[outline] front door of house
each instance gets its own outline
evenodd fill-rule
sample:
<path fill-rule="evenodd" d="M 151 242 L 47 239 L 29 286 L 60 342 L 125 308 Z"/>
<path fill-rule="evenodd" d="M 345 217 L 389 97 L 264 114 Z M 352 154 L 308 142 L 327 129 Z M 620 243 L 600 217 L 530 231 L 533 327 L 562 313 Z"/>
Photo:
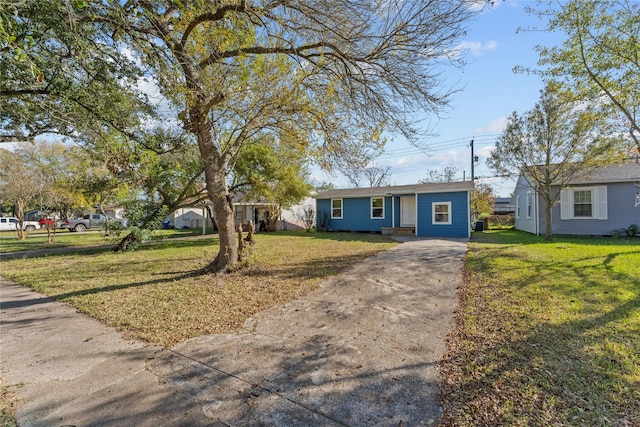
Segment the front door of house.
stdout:
<path fill-rule="evenodd" d="M 400 198 L 400 227 L 414 227 L 415 225 L 416 205 L 415 196 L 404 196 Z"/>

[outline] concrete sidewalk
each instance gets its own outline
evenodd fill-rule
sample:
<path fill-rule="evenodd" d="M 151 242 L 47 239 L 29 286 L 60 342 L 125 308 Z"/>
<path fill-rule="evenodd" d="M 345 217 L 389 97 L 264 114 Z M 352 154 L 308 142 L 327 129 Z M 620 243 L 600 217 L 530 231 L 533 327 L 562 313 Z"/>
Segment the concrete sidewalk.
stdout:
<path fill-rule="evenodd" d="M 439 419 L 437 364 L 445 348 L 445 339 L 452 321 L 466 240 L 408 239 L 408 241 L 363 262 L 343 274 L 322 283 L 317 290 L 293 302 L 264 312 L 250 319 L 239 333 L 197 337 L 167 350 L 123 339 L 118 333 L 64 305 L 10 283 L 1 280 L 1 333 L 0 374 L 20 399 L 17 416 L 20 426 L 120 426 L 125 425 L 198 426 L 203 425 L 264 426 L 366 426 L 431 425 Z"/>

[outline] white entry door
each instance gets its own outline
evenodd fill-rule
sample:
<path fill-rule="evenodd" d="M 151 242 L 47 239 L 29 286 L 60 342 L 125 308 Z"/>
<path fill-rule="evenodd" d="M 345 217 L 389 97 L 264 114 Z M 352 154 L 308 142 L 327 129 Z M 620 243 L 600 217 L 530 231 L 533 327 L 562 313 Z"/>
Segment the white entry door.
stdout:
<path fill-rule="evenodd" d="M 400 227 L 414 227 L 415 223 L 416 207 L 415 196 L 406 196 L 400 198 Z"/>

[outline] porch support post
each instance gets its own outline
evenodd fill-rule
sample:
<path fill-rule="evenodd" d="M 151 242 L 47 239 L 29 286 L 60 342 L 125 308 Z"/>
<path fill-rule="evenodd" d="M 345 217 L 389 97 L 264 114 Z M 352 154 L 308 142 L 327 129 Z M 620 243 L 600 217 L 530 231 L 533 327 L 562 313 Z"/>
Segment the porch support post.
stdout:
<path fill-rule="evenodd" d="M 206 233 L 206 219 L 207 221 L 206 212 L 206 208 L 207 207 L 203 206 L 202 211 L 203 222 L 202 229 L 202 235 L 205 235 Z"/>

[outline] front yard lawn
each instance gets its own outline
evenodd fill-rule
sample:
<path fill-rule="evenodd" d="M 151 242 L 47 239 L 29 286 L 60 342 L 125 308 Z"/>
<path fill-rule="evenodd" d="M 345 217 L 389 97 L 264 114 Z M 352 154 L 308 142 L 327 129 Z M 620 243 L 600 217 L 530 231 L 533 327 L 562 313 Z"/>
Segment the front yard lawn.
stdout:
<path fill-rule="evenodd" d="M 6 231 L 0 232 L 0 253 L 4 253 L 66 247 L 75 247 L 95 245 L 113 244 L 117 243 L 120 239 L 115 233 L 110 236 L 105 236 L 103 230 L 96 230 L 92 229 L 86 232 L 70 232 L 67 230 L 56 230 L 53 243 L 47 243 L 47 230 L 42 229 L 29 233 L 28 239 L 22 240 L 18 240 L 16 231 Z M 184 229 L 182 230 L 157 230 L 154 232 L 158 237 L 167 238 L 171 238 L 182 237 L 201 234 L 201 229 Z"/>
<path fill-rule="evenodd" d="M 459 294 L 461 302 L 454 329 L 449 337 L 447 354 L 441 364 L 444 413 L 443 425 L 564 425 L 587 426 L 640 426 L 640 241 L 597 238 L 584 239 L 555 237 L 552 242 L 543 242 L 542 238 L 515 231 L 473 233 L 466 262 L 465 283 Z"/>
<path fill-rule="evenodd" d="M 350 233 L 310 233 L 302 232 L 257 233 L 253 254 L 248 267 L 228 274 L 218 275 L 196 273 L 214 259 L 219 244 L 215 237 L 200 238 L 193 240 L 166 240 L 159 244 L 143 246 L 135 252 L 115 253 L 109 249 L 98 251 L 2 261 L 2 276 L 72 305 L 79 310 L 137 338 L 156 344 L 168 346 L 199 335 L 233 331 L 242 326 L 245 320 L 260 311 L 290 301 L 315 288 L 321 280 L 342 271 L 356 263 L 396 244 L 388 236 Z"/>

